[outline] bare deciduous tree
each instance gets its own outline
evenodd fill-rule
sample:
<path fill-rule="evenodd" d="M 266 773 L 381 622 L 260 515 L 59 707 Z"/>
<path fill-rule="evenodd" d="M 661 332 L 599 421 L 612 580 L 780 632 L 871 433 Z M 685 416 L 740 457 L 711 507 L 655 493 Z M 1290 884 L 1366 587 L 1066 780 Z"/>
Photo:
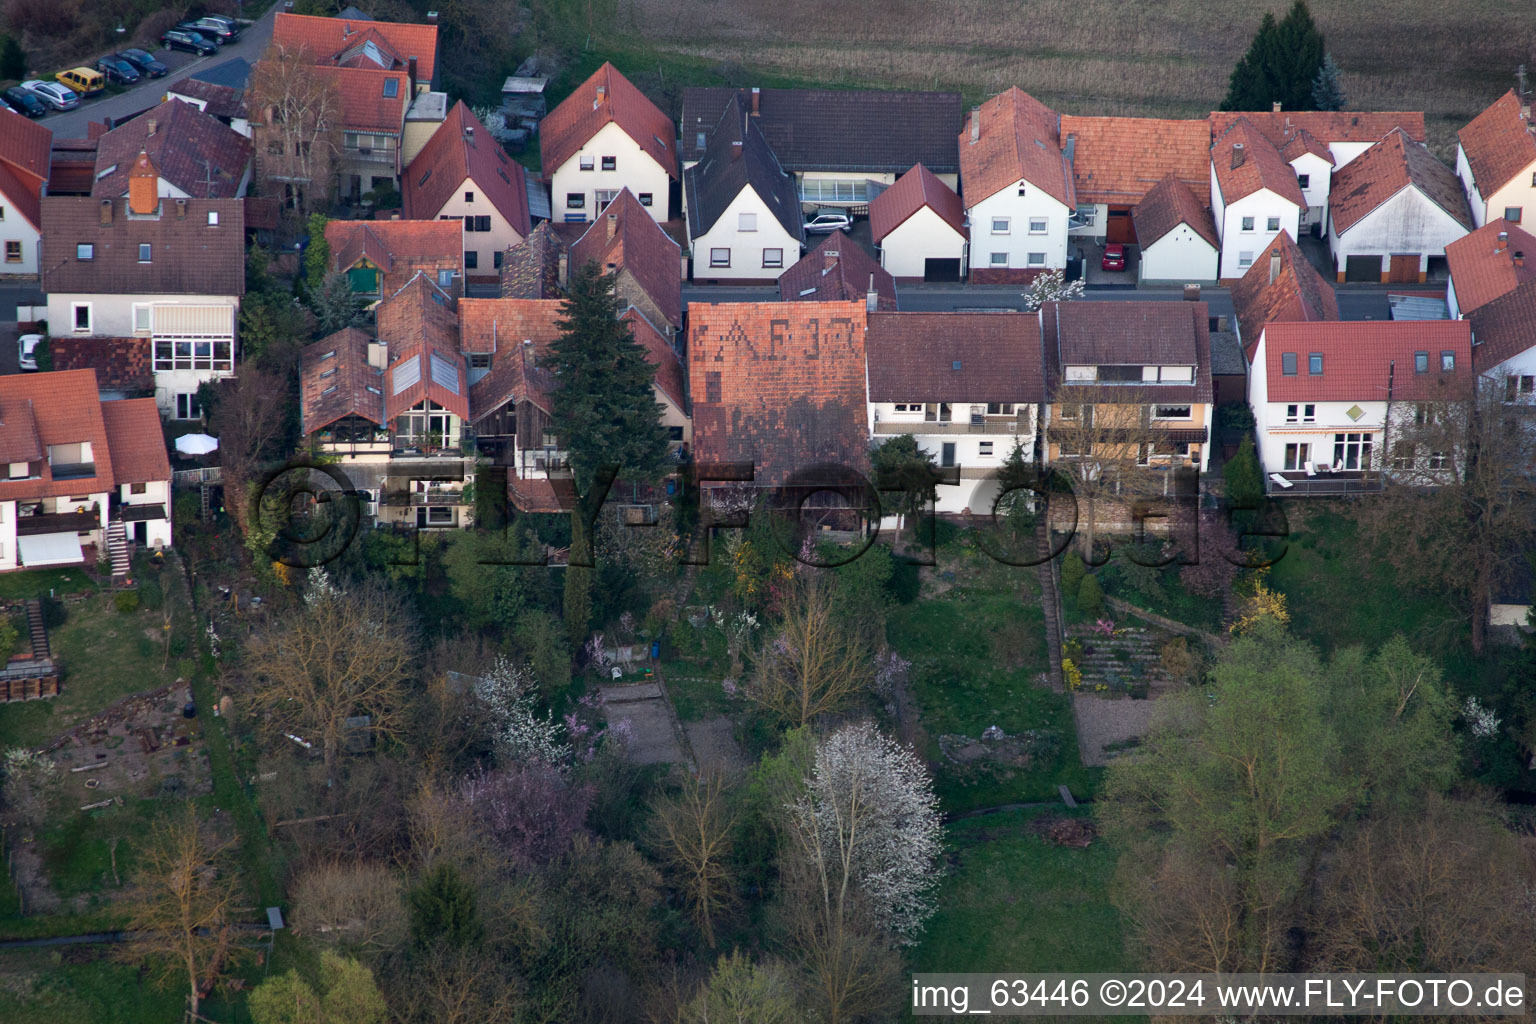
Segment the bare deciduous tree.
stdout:
<path fill-rule="evenodd" d="M 397 595 L 372 581 L 341 590 L 320 570 L 314 570 L 302 606 L 281 617 L 253 639 L 247 651 L 248 671 L 254 682 L 254 702 L 268 728 L 280 734 L 294 734 L 322 748 L 328 778 L 335 779 L 336 763 L 348 731 L 347 718 L 367 714 L 369 728 L 375 736 L 392 736 L 402 729 L 406 698 L 404 683 L 415 663 L 414 627 Z"/>
<path fill-rule="evenodd" d="M 131 962 L 149 961 L 170 976 L 182 975 L 188 987 L 189 1008 L 196 1014 L 203 991 L 210 988 L 240 950 L 234 943 L 233 909 L 239 898 L 240 886 L 226 859 L 234 840 L 214 844 L 205 837 L 193 805 L 189 801 L 183 811 L 157 822 L 140 854 L 132 891 L 126 903 L 127 929 L 134 937 L 120 949 L 120 954 Z"/>
<path fill-rule="evenodd" d="M 729 796 L 723 776 L 715 772 L 702 777 L 688 776 L 677 793 L 664 795 L 654 801 L 652 826 L 657 849 L 676 877 L 696 923 L 711 949 L 716 945 L 715 920 L 731 908 L 733 892 L 729 859 L 733 847 L 736 816 L 729 804 Z"/>
<path fill-rule="evenodd" d="M 335 77 L 315 65 L 312 53 L 273 43 L 253 69 L 248 92 L 258 181 L 263 192 L 283 199 L 283 209 L 303 215 L 330 201 L 341 141 L 343 108 Z"/>
<path fill-rule="evenodd" d="M 856 694 L 868 688 L 873 678 L 873 651 L 836 615 L 830 582 L 816 570 L 797 572 L 781 600 L 781 616 L 775 636 L 760 646 L 751 675 L 743 692 L 750 700 L 791 726 L 803 726 L 823 715 L 843 710 Z"/>
<path fill-rule="evenodd" d="M 296 879 L 293 891 L 293 926 L 296 933 L 312 935 L 322 941 L 357 951 L 378 951 L 394 948 L 403 938 L 407 927 L 400 880 L 386 865 L 370 862 L 327 861 L 305 868 Z"/>
<path fill-rule="evenodd" d="M 250 488 L 264 459 L 285 432 L 288 404 L 280 399 L 287 390 L 287 382 L 277 375 L 247 363 L 238 377 L 215 384 L 217 398 L 210 425 L 220 441 L 219 452 L 226 505 L 242 533 L 249 531 Z"/>
<path fill-rule="evenodd" d="M 413 1024 L 508 1024 L 521 1018 L 521 982 L 507 967 L 482 948 L 460 948 L 439 943 L 413 956 L 396 970 L 384 972 L 390 1004 L 399 1020 Z"/>

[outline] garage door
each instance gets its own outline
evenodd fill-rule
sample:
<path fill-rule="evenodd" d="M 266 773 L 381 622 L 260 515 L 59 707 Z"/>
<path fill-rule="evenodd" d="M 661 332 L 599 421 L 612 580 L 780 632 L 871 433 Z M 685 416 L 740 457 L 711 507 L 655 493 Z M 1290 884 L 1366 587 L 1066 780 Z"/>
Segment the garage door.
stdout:
<path fill-rule="evenodd" d="M 1106 232 L 1106 241 L 1127 244 L 1134 244 L 1137 240 L 1130 207 L 1112 207 L 1108 207 L 1108 214 Z"/>
<path fill-rule="evenodd" d="M 1393 283 L 1417 283 L 1419 279 L 1418 269 L 1419 265 L 1419 257 L 1415 255 L 1398 255 L 1394 254 L 1390 258 L 1388 282 Z"/>
<path fill-rule="evenodd" d="M 924 268 L 924 281 L 931 282 L 958 282 L 960 278 L 960 269 L 961 261 L 957 259 L 930 259 L 925 259 Z"/>
<path fill-rule="evenodd" d="M 1379 255 L 1366 255 L 1364 256 L 1350 256 L 1346 257 L 1345 276 L 1345 282 L 1380 283 L 1381 259 Z"/>

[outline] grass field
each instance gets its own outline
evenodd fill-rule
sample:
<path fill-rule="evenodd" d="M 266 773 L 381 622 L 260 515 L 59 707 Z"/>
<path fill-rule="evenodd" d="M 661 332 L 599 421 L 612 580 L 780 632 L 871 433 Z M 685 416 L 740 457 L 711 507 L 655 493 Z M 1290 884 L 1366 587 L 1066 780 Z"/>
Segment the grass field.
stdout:
<path fill-rule="evenodd" d="M 1232 69 L 1267 10 L 1282 16 L 1290 0 L 1235 0 L 1226 4 L 1191 0 L 1013 0 L 1004 4 L 983 0 L 789 0 L 769 4 L 740 0 L 586 0 L 569 4 L 571 16 L 592 34 L 590 48 L 579 60 L 610 58 L 645 89 L 674 97 L 677 85 L 701 82 L 770 86 L 792 82 L 824 85 L 959 90 L 973 103 L 1014 84 L 1067 113 L 1201 116 L 1220 105 Z M 1528 59 L 1536 21 L 1536 6 L 1499 0 L 1470 0 L 1450 7 L 1411 0 L 1312 0 L 1311 9 L 1340 68 L 1351 109 L 1423 109 L 1429 117 L 1431 140 L 1447 156 L 1458 128 L 1514 83 L 1515 67 Z"/>

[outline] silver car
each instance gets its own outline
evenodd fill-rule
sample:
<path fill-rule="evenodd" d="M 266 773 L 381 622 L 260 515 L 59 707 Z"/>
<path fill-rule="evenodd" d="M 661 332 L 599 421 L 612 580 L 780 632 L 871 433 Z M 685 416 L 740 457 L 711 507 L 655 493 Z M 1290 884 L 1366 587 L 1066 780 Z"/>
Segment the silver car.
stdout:
<path fill-rule="evenodd" d="M 44 103 L 55 110 L 69 110 L 78 107 L 80 101 L 78 95 L 72 90 L 55 82 L 46 82 L 39 80 L 29 80 L 21 83 L 20 87 L 38 97 Z"/>

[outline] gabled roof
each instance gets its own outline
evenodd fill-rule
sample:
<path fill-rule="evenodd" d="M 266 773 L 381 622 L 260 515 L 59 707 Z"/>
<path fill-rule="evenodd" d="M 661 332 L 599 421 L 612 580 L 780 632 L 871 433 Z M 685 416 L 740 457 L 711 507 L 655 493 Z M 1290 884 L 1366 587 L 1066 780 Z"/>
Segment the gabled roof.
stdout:
<path fill-rule="evenodd" d="M 14 481 L 0 480 L 0 501 L 101 493 L 114 488 L 114 466 L 95 375 L 90 369 L 0 376 L 0 462 L 31 462 L 41 478 Z M 91 477 L 54 480 L 47 456 L 48 446 L 90 442 L 95 473 Z"/>
<path fill-rule="evenodd" d="M 1058 114 L 1015 86 L 983 102 L 970 114 L 958 139 L 961 187 L 967 209 L 1022 179 L 1043 190 L 1072 210 L 1077 204 L 1071 168 L 1060 148 Z M 972 143 L 969 124 L 974 117 L 979 125 L 979 138 Z"/>
<path fill-rule="evenodd" d="M 1299 207 L 1306 207 L 1306 202 L 1295 172 L 1280 154 L 1275 145 L 1246 118 L 1237 118 L 1211 148 L 1211 159 L 1223 203 L 1230 204 L 1261 190 L 1266 189 Z"/>
<path fill-rule="evenodd" d="M 106 390 L 151 392 L 154 388 L 152 341 L 150 336 L 135 336 L 119 338 L 81 337 L 62 334 L 49 338 L 49 352 L 54 370 L 90 369 L 95 371 L 99 387 Z"/>
<path fill-rule="evenodd" d="M 1452 170 L 1441 163 L 1421 144 L 1409 140 L 1401 130 L 1394 131 L 1333 174 L 1329 194 L 1329 217 L 1334 230 L 1342 234 L 1405 188 L 1414 187 L 1465 229 L 1471 230 L 1473 224 L 1470 209 L 1459 179 Z"/>
<path fill-rule="evenodd" d="M 1536 277 L 1536 237 L 1517 224 L 1497 218 L 1446 246 L 1445 255 L 1458 306 L 1462 316 L 1511 291 L 1524 282 Z M 1500 234 L 1507 237 L 1500 242 Z"/>
<path fill-rule="evenodd" d="M 524 167 L 511 159 L 462 99 L 453 108 L 403 174 L 403 198 L 406 217 L 414 219 L 435 219 L 446 204 L 457 196 L 466 178 L 473 182 L 478 192 L 490 201 L 520 237 L 526 236 L 531 229 Z"/>
<path fill-rule="evenodd" d="M 429 400 L 467 422 L 470 417 L 469 387 L 463 358 L 455 348 L 434 341 L 409 347 L 397 353 L 392 348 L 390 364 L 383 377 L 386 420 L 392 420 L 424 400 Z"/>
<path fill-rule="evenodd" d="M 99 137 L 97 149 L 96 178 L 91 193 L 98 198 L 124 196 L 128 191 L 129 173 L 138 154 L 146 153 L 160 177 L 192 197 L 226 199 L 238 196 L 253 155 L 252 141 L 196 106 L 179 99 L 171 99 Z"/>
<path fill-rule="evenodd" d="M 1303 155 L 1310 154 L 1317 157 L 1332 166 L 1336 165 L 1336 161 L 1328 145 L 1304 128 L 1293 131 L 1280 148 L 1281 155 L 1289 163 L 1293 163 Z M 1397 131 L 1402 129 L 1392 129 Z"/>
<path fill-rule="evenodd" d="M 389 71 L 372 68 L 319 66 L 317 73 L 334 79 L 341 106 L 343 127 L 351 130 L 400 133 L 407 106 L 410 102 L 408 75 L 404 70 Z"/>
<path fill-rule="evenodd" d="M 375 310 L 376 336 L 388 345 L 391 358 L 411 348 L 426 345 L 453 352 L 459 352 L 458 323 L 456 301 L 452 295 L 437 285 L 433 278 L 424 272 L 417 272 L 404 286 L 384 297 Z"/>
<path fill-rule="evenodd" d="M 1202 202 L 1184 181 L 1171 174 L 1152 188 L 1132 210 L 1132 216 L 1138 242 L 1143 249 L 1160 239 L 1181 224 L 1186 224 L 1214 248 L 1219 249 L 1220 244 L 1210 209 Z"/>
<path fill-rule="evenodd" d="M 754 116 L 784 167 L 792 172 L 821 170 L 860 173 L 898 173 L 920 162 L 947 174 L 958 170 L 954 138 L 965 116 L 962 96 L 954 92 L 798 89 L 765 89 L 753 90 L 718 87 L 684 88 L 681 125 L 683 160 L 700 160 L 723 111 L 734 96 Z"/>
<path fill-rule="evenodd" d="M 665 337 L 660 333 L 637 310 L 630 308 L 620 318 L 630 326 L 634 340 L 644 348 L 649 360 L 655 368 L 654 384 L 681 410 L 688 410 L 688 391 L 685 371 L 680 356 Z"/>
<path fill-rule="evenodd" d="M 171 473 L 159 411 L 154 398 L 138 398 L 101 402 L 101 408 L 111 459 L 115 485 L 169 481 Z"/>
<path fill-rule="evenodd" d="M 1209 166 L 1210 135 L 1208 121 L 1121 117 L 1078 116 L 1062 114 L 1059 131 L 1063 149 L 1068 151 L 1079 203 L 1136 204 L 1163 178 L 1172 175 L 1184 182 L 1203 203 L 1209 204 L 1210 177 Z"/>
<path fill-rule="evenodd" d="M 803 241 L 804 236 L 799 197 L 793 178 L 785 173 L 754 119 L 750 117 L 737 98 L 732 97 L 712 135 L 703 158 L 684 173 L 684 187 L 688 194 L 687 210 L 690 239 L 696 239 L 708 232 L 743 189 L 751 188 L 775 218 L 794 239 Z"/>
<path fill-rule="evenodd" d="M 1476 343 L 1473 349 L 1475 368 L 1480 372 L 1487 372 L 1504 361 L 1536 347 L 1536 283 L 1527 278 L 1510 291 L 1481 305 L 1467 317 Z"/>
<path fill-rule="evenodd" d="M 1299 132 L 1306 131 L 1324 144 L 1343 143 L 1374 143 L 1396 128 L 1402 129 L 1415 141 L 1426 142 L 1425 121 L 1423 111 L 1258 111 L 1244 112 L 1212 111 L 1209 115 L 1212 142 L 1217 141 L 1238 119 L 1245 119 L 1268 138 L 1277 149 L 1284 149 Z"/>
<path fill-rule="evenodd" d="M 968 313 L 964 312 L 898 313 L 875 312 L 868 315 L 868 386 L 870 402 L 901 402 L 930 401 L 1042 403 L 1045 384 L 1037 313 Z"/>
<path fill-rule="evenodd" d="M 210 116 L 220 119 L 246 118 L 247 114 L 243 90 L 229 86 L 200 80 L 191 76 L 177 82 L 166 91 L 169 98 L 185 98 L 202 102 L 201 110 Z"/>
<path fill-rule="evenodd" d="M 325 237 L 332 253 L 333 269 L 345 272 L 365 257 L 383 271 L 381 294 L 388 295 L 402 287 L 418 272 L 426 272 L 435 280 L 439 271 L 449 270 L 463 278 L 462 222 L 455 220 L 344 221 L 331 220 L 326 223 Z"/>
<path fill-rule="evenodd" d="M 840 230 L 831 233 L 804 257 L 782 273 L 778 281 L 781 302 L 810 301 L 816 302 L 851 301 L 865 302 L 872 287 L 877 292 L 879 310 L 893 311 L 898 308 L 895 279 L 845 232 Z"/>
<path fill-rule="evenodd" d="M 672 120 L 609 63 L 605 63 L 544 118 L 540 125 L 541 164 L 546 180 L 607 124 L 615 123 L 674 179 L 679 176 L 679 163 L 675 146 L 675 130 Z"/>
<path fill-rule="evenodd" d="M 52 131 L 46 127 L 12 111 L 0 111 L 0 195 L 36 228 L 41 228 L 40 201 L 43 186 L 50 178 L 52 154 Z"/>
<path fill-rule="evenodd" d="M 252 70 L 251 62 L 243 58 L 232 58 L 206 68 L 177 82 L 173 88 L 179 91 L 183 87 L 193 82 L 231 89 L 242 94 L 247 87 Z"/>
<path fill-rule="evenodd" d="M 859 302 L 692 304 L 689 310 L 689 378 L 693 408 L 695 461 L 702 463 L 752 462 L 755 488 L 783 485 L 791 474 L 825 463 L 861 470 L 867 463 L 865 360 L 866 312 Z"/>
<path fill-rule="evenodd" d="M 42 201 L 43 234 L 41 268 L 42 288 L 45 293 L 243 295 L 245 283 L 244 204 L 240 199 L 162 199 L 156 217 L 129 216 L 127 200 L 69 196 L 45 196 Z M 151 245 L 151 262 L 139 261 L 140 246 Z M 81 259 L 80 245 L 91 246 L 89 258 Z M 217 224 L 209 224 L 209 214 L 217 214 Z"/>
<path fill-rule="evenodd" d="M 497 299 L 462 299 L 459 304 L 460 335 L 462 350 L 467 353 L 487 353 L 491 355 L 490 371 L 471 386 L 471 405 L 474 417 L 477 421 L 509 402 L 530 401 L 548 413 L 551 407 L 549 396 L 554 387 L 554 375 L 537 364 L 560 333 L 559 321 L 563 319 L 563 300 Z"/>
<path fill-rule="evenodd" d="M 1265 325 L 1277 321 L 1318 323 L 1339 320 L 1339 310 L 1333 287 L 1314 268 L 1287 233 L 1281 232 L 1240 279 L 1231 286 L 1230 293 L 1246 358 L 1251 361 Z"/>
<path fill-rule="evenodd" d="M 368 363 L 369 335 L 356 327 L 349 327 L 305 347 L 301 354 L 301 429 L 305 436 L 327 427 L 348 416 L 356 416 L 382 427 L 384 423 L 383 372 Z"/>
<path fill-rule="evenodd" d="M 361 23 L 347 19 L 310 16 L 279 12 L 274 19 L 272 41 L 275 45 L 309 50 L 316 63 L 340 64 L 346 61 L 361 63 L 364 59 L 358 52 L 369 42 L 373 42 L 381 57 L 394 57 L 401 69 L 411 56 L 418 59 L 418 80 L 428 83 L 435 78 L 438 35 L 437 25 L 430 25 L 369 21 Z"/>
<path fill-rule="evenodd" d="M 1527 117 L 1522 117 L 1522 103 L 1513 90 L 1509 90 L 1458 132 L 1458 140 L 1472 173 L 1473 183 L 1481 197 L 1487 199 L 1515 177 L 1536 162 L 1536 140 Z"/>
<path fill-rule="evenodd" d="M 1047 364 L 1045 368 L 1053 400 L 1061 401 L 1061 389 L 1072 386 L 1063 380 L 1066 365 L 1135 365 L 1193 366 L 1192 383 L 1148 385 L 1161 398 L 1171 402 L 1208 403 L 1212 401 L 1208 305 L 1203 302 L 1113 301 L 1088 301 L 1047 302 L 1041 309 L 1042 341 Z"/>
<path fill-rule="evenodd" d="M 618 288 L 621 300 L 634 301 L 624 294 L 631 281 L 649 297 L 672 327 L 680 329 L 682 322 L 681 280 L 682 271 L 681 249 L 656 222 L 626 186 L 597 216 L 594 222 L 570 248 L 569 271 L 573 275 L 587 262 L 596 262 L 604 272 L 619 275 Z"/>
<path fill-rule="evenodd" d="M 960 235 L 967 236 L 964 206 L 958 194 L 947 186 L 923 164 L 918 163 L 905 173 L 889 188 L 883 191 L 870 202 L 869 213 L 872 241 L 876 244 L 924 207 L 931 209 Z"/>
<path fill-rule="evenodd" d="M 558 299 L 564 294 L 560 283 L 561 257 L 567 255 L 567 247 L 554 230 L 550 222 L 546 220 L 540 223 L 519 243 L 507 249 L 504 254 L 500 271 L 501 297 L 523 299 Z"/>
<path fill-rule="evenodd" d="M 1392 401 L 1428 400 L 1452 397 L 1454 388 L 1469 386 L 1472 379 L 1470 325 L 1464 321 L 1341 321 L 1322 324 L 1272 323 L 1264 329 L 1267 401 L 1275 402 L 1304 401 L 1387 401 L 1389 381 Z M 1284 375 L 1282 357 L 1287 351 L 1297 356 L 1297 374 Z M 1441 372 L 1441 352 L 1454 353 L 1455 371 L 1446 375 Z M 1428 352 L 1428 370 L 1424 373 L 1415 373 L 1415 352 Z M 1309 354 L 1323 355 L 1323 373 L 1310 375 Z"/>

